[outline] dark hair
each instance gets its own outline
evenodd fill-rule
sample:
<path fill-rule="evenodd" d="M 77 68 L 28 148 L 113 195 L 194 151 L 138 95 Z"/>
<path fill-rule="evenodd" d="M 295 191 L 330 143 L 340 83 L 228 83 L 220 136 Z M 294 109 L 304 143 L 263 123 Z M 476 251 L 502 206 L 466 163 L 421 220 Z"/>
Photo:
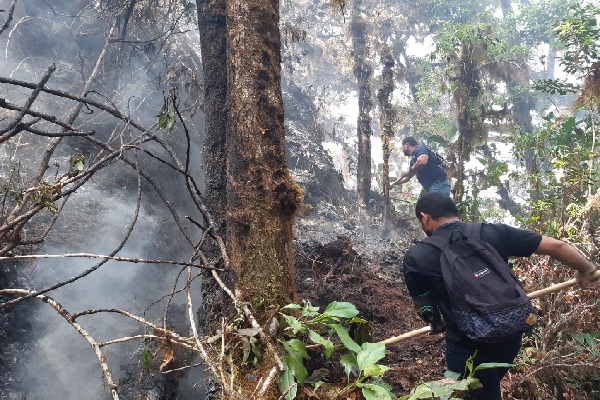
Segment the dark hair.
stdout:
<path fill-rule="evenodd" d="M 442 217 L 458 217 L 458 210 L 452 199 L 444 194 L 436 192 L 425 193 L 417 202 L 415 209 L 415 214 L 420 221 L 422 217 L 421 212 L 430 215 L 435 221 Z"/>
<path fill-rule="evenodd" d="M 412 137 L 405 137 L 402 141 L 402 145 L 408 144 L 412 146 L 417 146 L 418 144 L 418 142 Z"/>

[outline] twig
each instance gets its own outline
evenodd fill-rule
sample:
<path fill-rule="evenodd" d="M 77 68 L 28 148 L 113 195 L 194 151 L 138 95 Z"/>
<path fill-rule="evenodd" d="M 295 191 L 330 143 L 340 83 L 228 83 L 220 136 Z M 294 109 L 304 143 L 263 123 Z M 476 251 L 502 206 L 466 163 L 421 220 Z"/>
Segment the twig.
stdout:
<path fill-rule="evenodd" d="M 113 400 L 119 400 L 119 398 L 116 390 L 118 386 L 114 382 L 110 371 L 108 367 L 106 358 L 102 352 L 98 343 L 91 337 L 87 331 L 80 326 L 62 305 L 61 305 L 50 297 L 43 295 L 35 295 L 34 297 L 38 298 L 51 306 L 87 341 L 94 351 L 98 359 L 109 388 L 112 394 Z M 5 289 L 0 290 L 0 294 L 33 295 L 33 292 L 21 289 Z"/>
<path fill-rule="evenodd" d="M 7 17 L 7 18 L 2 26 L 1 28 L 0 26 L 0 33 L 1 35 L 3 31 L 7 29 L 11 22 L 12 21 L 15 8 L 17 1 L 18 0 L 13 0 L 10 7 Z"/>
<path fill-rule="evenodd" d="M 184 262 L 180 262 L 164 260 L 151 260 L 136 258 L 120 257 L 87 253 L 67 253 L 69 254 L 47 255 L 22 255 L 6 257 L 0 257 L 0 260 L 21 259 L 40 259 L 63 258 L 100 258 L 108 260 L 136 263 L 163 264 L 179 265 L 218 271 L 223 271 L 223 269 L 208 266 L 200 265 Z"/>

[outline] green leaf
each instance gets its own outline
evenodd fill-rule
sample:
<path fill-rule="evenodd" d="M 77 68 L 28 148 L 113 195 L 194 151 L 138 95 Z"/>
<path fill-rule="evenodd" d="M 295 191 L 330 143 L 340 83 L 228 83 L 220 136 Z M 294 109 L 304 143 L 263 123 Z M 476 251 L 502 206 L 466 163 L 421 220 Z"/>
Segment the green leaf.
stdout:
<path fill-rule="evenodd" d="M 292 374 L 286 365 L 286 368 L 279 377 L 278 382 L 279 389 L 282 394 L 286 393 L 283 398 L 286 400 L 292 400 L 296 398 L 297 392 L 297 385 Z M 285 363 L 284 359 L 287 357 L 282 357 L 282 361 Z"/>
<path fill-rule="evenodd" d="M 361 348 L 357 355 L 357 361 L 358 367 L 360 371 L 365 371 L 370 368 L 374 365 L 380 360 L 385 357 L 385 344 L 381 343 L 364 343 Z"/>
<path fill-rule="evenodd" d="M 299 355 L 299 358 L 304 358 L 308 359 L 309 357 L 306 351 L 305 344 L 301 341 L 297 339 L 291 339 L 282 343 L 290 355 L 295 357 Z"/>
<path fill-rule="evenodd" d="M 351 374 L 353 368 L 357 366 L 356 358 L 354 354 L 352 353 L 347 353 L 340 358 L 340 362 L 344 367 L 345 373 L 346 371 L 347 378 L 349 381 L 350 372 Z"/>
<path fill-rule="evenodd" d="M 283 356 L 282 361 L 285 365 L 287 370 L 294 376 L 299 385 L 303 385 L 305 380 L 308 375 L 307 371 L 305 367 L 302 362 L 301 358 L 299 359 L 292 356 Z M 286 362 L 283 362 L 284 358 Z"/>
<path fill-rule="evenodd" d="M 377 378 L 382 376 L 386 371 L 390 369 L 389 367 L 379 364 L 369 364 L 363 369 L 362 370 L 364 377 L 372 377 Z"/>
<path fill-rule="evenodd" d="M 328 305 L 323 314 L 326 314 L 333 317 L 350 318 L 354 317 L 360 313 L 353 304 L 346 302 L 336 302 L 334 301 Z"/>
<path fill-rule="evenodd" d="M 325 353 L 326 359 L 329 359 L 334 349 L 333 343 L 329 340 L 322 337 L 322 336 L 315 332 L 311 330 L 309 330 L 308 334 L 310 339 L 315 343 L 317 343 L 323 345 L 325 349 Z"/>
<path fill-rule="evenodd" d="M 303 331 L 305 330 L 305 326 L 294 317 L 283 314 L 281 314 L 285 320 L 287 324 L 292 330 L 293 334 L 296 335 L 299 331 Z"/>
<path fill-rule="evenodd" d="M 390 400 L 395 399 L 395 396 L 386 388 L 376 384 L 377 383 L 359 383 L 356 385 L 362 389 L 362 393 L 366 400 Z"/>
<path fill-rule="evenodd" d="M 349 334 L 344 327 L 338 324 L 327 324 L 335 330 L 338 336 L 345 347 L 353 352 L 357 353 L 362 349 L 349 335 Z"/>
<path fill-rule="evenodd" d="M 516 364 L 506 363 L 482 363 L 477 366 L 473 371 L 474 372 L 480 370 L 490 369 L 495 368 L 509 368 L 514 366 Z"/>

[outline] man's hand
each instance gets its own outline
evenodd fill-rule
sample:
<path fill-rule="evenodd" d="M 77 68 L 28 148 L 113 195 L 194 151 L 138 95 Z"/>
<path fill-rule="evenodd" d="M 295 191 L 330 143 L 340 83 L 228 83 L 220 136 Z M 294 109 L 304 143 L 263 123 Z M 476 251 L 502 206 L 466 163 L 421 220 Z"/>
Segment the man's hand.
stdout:
<path fill-rule="evenodd" d="M 575 278 L 581 287 L 585 287 L 592 283 L 594 281 L 598 279 L 598 277 L 593 275 L 598 270 L 597 266 L 596 268 L 592 269 L 587 272 L 576 271 L 575 274 Z"/>
<path fill-rule="evenodd" d="M 439 322 L 434 322 L 430 323 L 431 331 L 430 329 L 430 334 L 437 334 L 445 332 L 446 328 L 444 321 L 437 321 Z"/>

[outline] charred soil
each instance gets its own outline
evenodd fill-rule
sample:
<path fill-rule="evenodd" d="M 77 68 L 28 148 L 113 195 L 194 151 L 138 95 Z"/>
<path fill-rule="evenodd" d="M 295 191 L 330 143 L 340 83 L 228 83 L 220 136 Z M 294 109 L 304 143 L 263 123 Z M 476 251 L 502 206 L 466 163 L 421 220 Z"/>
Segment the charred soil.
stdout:
<path fill-rule="evenodd" d="M 382 233 L 377 217 L 370 217 L 367 213 L 321 203 L 307 215 L 299 218 L 296 224 L 296 259 L 298 296 L 300 300 L 309 300 L 313 306 L 319 306 L 322 310 L 333 301 L 352 303 L 360 312 L 360 316 L 369 321 L 372 343 L 423 327 L 424 323 L 418 318 L 403 281 L 401 268 L 403 255 L 413 241 L 420 239 L 423 234 L 415 226 L 407 225 L 402 217 L 397 221 L 405 224 L 392 233 Z M 384 374 L 384 379 L 397 395 L 405 394 L 420 383 L 442 378 L 445 369 L 443 351 L 443 335 L 425 335 L 386 346 L 386 358 L 380 362 L 391 369 Z M 344 383 L 346 378 L 343 372 L 332 370 L 328 376 L 330 383 Z M 309 374 L 324 366 L 316 362 L 309 363 Z"/>

